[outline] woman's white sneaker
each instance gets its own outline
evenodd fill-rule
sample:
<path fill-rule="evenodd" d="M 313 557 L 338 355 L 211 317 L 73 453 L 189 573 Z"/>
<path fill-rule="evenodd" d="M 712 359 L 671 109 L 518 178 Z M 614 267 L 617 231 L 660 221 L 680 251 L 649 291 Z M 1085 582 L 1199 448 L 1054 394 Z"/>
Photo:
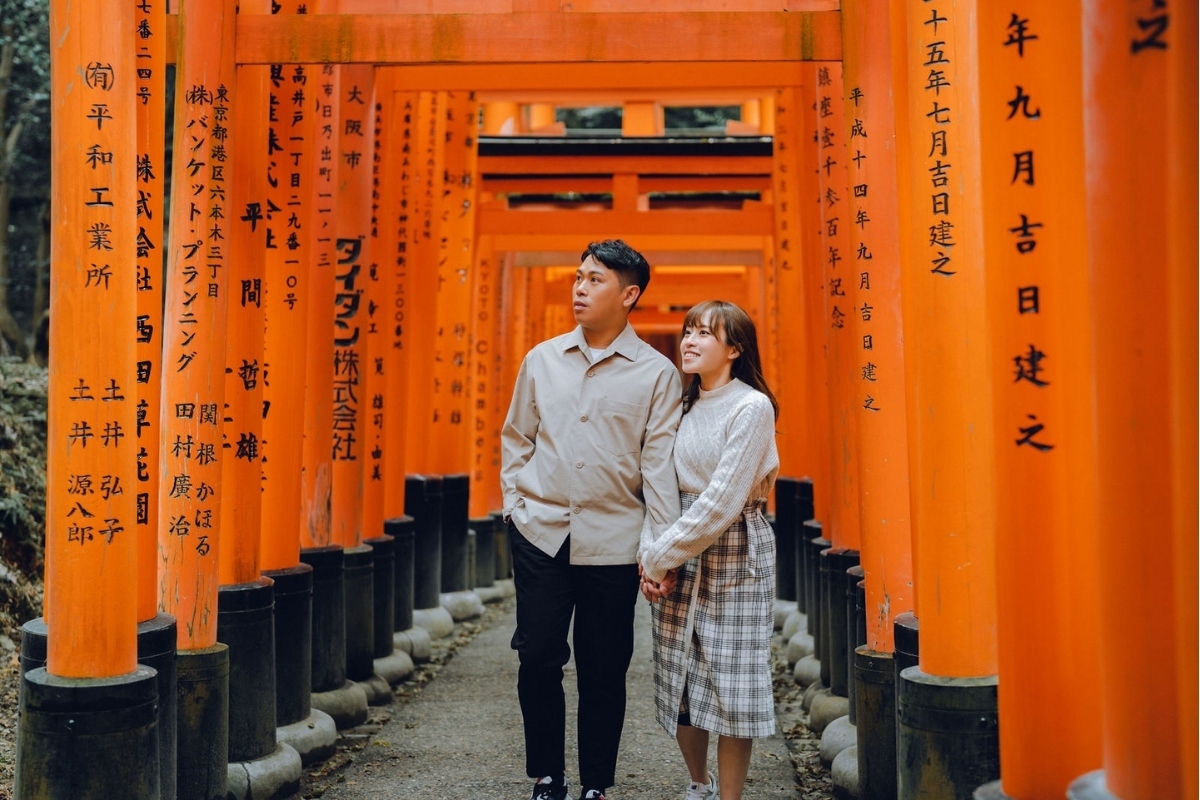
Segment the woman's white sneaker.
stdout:
<path fill-rule="evenodd" d="M 718 790 L 715 774 L 710 772 L 710 780 L 708 784 L 693 782 L 689 784 L 684 800 L 719 800 Z"/>

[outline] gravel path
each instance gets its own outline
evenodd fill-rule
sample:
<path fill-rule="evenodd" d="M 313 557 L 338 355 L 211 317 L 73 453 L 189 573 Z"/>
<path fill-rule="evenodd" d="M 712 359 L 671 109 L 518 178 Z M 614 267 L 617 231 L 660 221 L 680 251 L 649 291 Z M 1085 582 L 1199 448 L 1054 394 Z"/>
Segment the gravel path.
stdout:
<path fill-rule="evenodd" d="M 306 774 L 302 796 L 342 800 L 365 800 L 369 798 L 425 798 L 441 800 L 526 799 L 532 782 L 524 774 L 522 723 L 516 697 L 517 656 L 508 646 L 515 622 L 512 599 L 490 609 L 481 621 L 456 628 L 457 638 L 438 642 L 435 662 L 402 687 L 393 705 L 375 711 L 367 726 L 345 733 L 338 756 Z M 618 784 L 609 791 L 610 800 L 681 797 L 688 778 L 674 741 L 656 725 L 653 716 L 653 673 L 648 605 L 638 602 L 635 652 L 629 675 L 629 701 L 618 767 Z M 788 675 L 778 682 L 780 734 L 756 743 L 744 799 L 801 798 L 812 800 L 829 797 L 827 772 L 814 765 L 816 744 L 791 709 L 799 707 Z M 574 733 L 574 661 L 566 666 L 568 701 L 568 780 L 573 795 L 579 792 Z M 710 761 L 715 768 L 715 740 Z"/>

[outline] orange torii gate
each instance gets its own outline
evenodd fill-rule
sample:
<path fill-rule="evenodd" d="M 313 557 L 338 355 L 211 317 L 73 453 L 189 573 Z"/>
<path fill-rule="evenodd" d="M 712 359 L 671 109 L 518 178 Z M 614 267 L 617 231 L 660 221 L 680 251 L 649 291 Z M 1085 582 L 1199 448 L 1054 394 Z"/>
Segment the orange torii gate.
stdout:
<path fill-rule="evenodd" d="M 1064 385 L 1097 376 L 1070 320 L 1092 320 L 1107 369 L 1095 399 L 1100 484 L 1076 478 L 1071 498 L 1105 497 L 1097 511 L 1135 525 L 1116 485 L 1126 459 L 1134 459 L 1176 558 L 1167 578 L 1125 615 L 1161 697 L 1194 698 L 1195 563 L 1195 504 L 1195 354 L 1194 241 L 1194 169 L 1161 170 L 1154 178 L 1122 171 L 1106 154 L 1132 141 L 1100 134 L 1146 84 L 1164 92 L 1163 122 L 1175 151 L 1195 150 L 1194 80 L 1196 9 L 1098 3 L 1088 22 L 1132 43 L 1132 53 L 1099 51 L 1068 77 L 1063 105 L 1106 70 L 1127 70 L 1085 109 L 1025 130 L 1056 58 L 1077 57 L 1078 14 L 1011 13 L 983 0 L 745 0 L 717 3 L 665 0 L 646 13 L 632 0 L 577 0 L 567 12 L 551 0 L 464 0 L 444 15 L 436 1 L 349 0 L 278 15 L 205 11 L 226 34 L 204 46 L 189 26 L 197 14 L 166 15 L 166 58 L 211 69 L 197 85 L 225 90 L 238 111 L 234 67 L 290 65 L 288 77 L 329 85 L 329 133 L 314 125 L 267 180 L 291 172 L 292 184 L 261 199 L 276 236 L 290 224 L 297 248 L 265 259 L 266 330 L 264 358 L 264 529 L 261 566 L 278 579 L 297 567 L 298 550 L 379 537 L 378 519 L 401 514 L 405 471 L 468 472 L 474 517 L 496 504 L 494 443 L 515 364 L 530 345 L 570 324 L 558 298 L 565 269 L 586 240 L 621 235 L 657 257 L 648 306 L 633 321 L 646 331 L 671 332 L 683 306 L 715 292 L 742 302 L 762 329 L 768 372 L 796 416 L 780 438 L 785 472 L 815 478 L 816 506 L 839 559 L 861 547 L 866 586 L 866 659 L 888 664 L 893 617 L 912 606 L 924 626 L 920 662 L 900 679 L 900 796 L 955 796 L 1003 773 L 1004 789 L 1021 798 L 1060 796 L 1069 774 L 1103 765 L 1121 798 L 1140 797 L 1139 780 L 1153 772 L 1156 792 L 1195 796 L 1195 712 L 1158 702 L 1144 718 L 1132 684 L 1102 686 L 1112 719 L 1159 722 L 1178 733 L 1165 749 L 1106 729 L 1103 756 L 1087 724 L 1053 734 L 1072 741 L 1075 760 L 1052 770 L 1034 747 L 1037 711 L 1003 687 L 1038 685 L 1040 657 L 1014 642 L 1022 625 L 1036 624 L 1039 605 L 1013 575 L 1021 553 L 997 526 L 1019 524 L 1016 491 L 1064 473 L 1049 451 L 1087 461 L 1070 443 L 1092 428 L 1087 414 L 1056 430 L 1067 393 L 1022 393 L 1045 380 L 1041 340 L 1016 357 L 1017 387 L 998 388 L 1022 336 L 1062 344 Z M 168 281 L 167 360 L 153 367 L 162 405 L 160 519 L 160 607 L 180 615 L 180 648 L 222 681 L 214 629 L 219 541 L 237 549 L 236 567 L 254 566 L 258 529 L 227 530 L 208 502 L 222 487 L 219 441 L 236 447 L 245 399 L 223 419 L 227 335 L 253 336 L 253 321 L 230 326 L 223 307 L 234 299 L 230 259 L 262 258 L 190 219 L 178 180 L 167 256 L 184 267 Z M 387 493 L 363 514 L 363 465 L 340 464 L 329 438 L 347 421 L 328 412 L 364 354 L 330 335 L 351 322 L 349 262 L 335 240 L 366 238 L 369 211 L 336 197 L 337 167 L 321 163 L 320 146 L 340 160 L 344 121 L 372 131 L 376 117 L 352 118 L 339 109 L 348 69 L 361 70 L 411 114 L 413 146 L 423 137 L 430 163 L 375 198 L 390 209 L 396 253 L 371 255 L 388 282 L 367 296 L 403 298 L 406 332 L 387 330 L 397 348 L 381 373 Z M 662 102 L 712 100 L 744 105 L 743 128 L 771 135 L 771 153 L 718 160 L 707 156 L 651 156 L 450 155 L 441 140 L 464 97 L 497 107 L 496 133 L 512 128 L 526 103 L 534 133 L 556 134 L 555 103 L 625 104 L 627 137 L 660 135 Z M 1139 328 L 1121 306 L 1132 288 L 1073 261 L 1071 274 L 1090 282 L 1098 315 L 1054 305 L 1062 285 L 1029 277 L 1023 242 L 1044 240 L 1042 257 L 1080 220 L 1057 209 L 1075 198 L 1065 182 L 1033 195 L 1035 150 L 1083 146 L 1130 194 L 1117 203 L 1096 183 L 1085 186 L 1094 220 L 1140 212 L 1164 257 L 1152 284 L 1178 290 L 1137 305 L 1157 326 Z M 49 682 L 61 675 L 103 681 L 130 674 L 129 631 L 134 585 L 107 617 L 86 606 L 77 581 L 113 582 L 100 547 L 87 547 L 77 514 L 93 516 L 76 468 L 88 439 L 51 441 L 52 498 L 48 540 Z M 85 278 L 59 298 L 69 304 L 115 275 L 107 265 L 81 271 L 78 241 L 84 226 L 111 225 L 116 244 L 135 230 L 71 187 L 56 210 L 55 264 Z M 1126 538 L 1069 533 L 1079 548 L 1099 545 L 1099 569 L 1077 583 L 1096 624 L 1094 586 L 1135 590 L 1156 561 L 1128 558 Z M 852 680 L 856 640 L 843 631 L 845 576 L 826 568 L 824 627 L 817 646 L 830 684 Z M 50 431 L 104 425 L 114 451 L 134 416 L 54 396 Z M 133 59 L 86 56 L 100 40 L 71 20 L 55 57 L 58 70 L 108 63 L 123 93 Z M 649 192 L 744 190 L 761 196 L 734 209 L 649 208 Z M 996 118 L 1015 47 L 1031 57 L 1050 39 L 1063 44 L 1016 89 L 1017 125 Z M 143 374 L 128 336 L 115 325 L 96 363 L 113 369 L 110 402 Z M 532 192 L 611 192 L 611 209 L 519 208 L 499 196 Z M 1007 733 L 951 731 L 931 722 L 965 698 L 974 717 L 995 721 L 997 681 Z M 1090 221 L 1090 259 L 1129 258 L 1143 241 Z M 210 121 L 192 95 L 176 153 L 218 158 L 199 133 Z M 105 538 L 118 565 L 133 559 L 116 521 L 130 515 L 110 480 Z M 1124 412 L 1149 420 L 1152 443 L 1184 442 L 1159 462 L 1118 427 Z M 56 174 L 67 174 L 88 122 L 57 126 Z M 184 720 L 193 742 L 225 737 L 220 708 Z M 465 350 L 464 364 L 435 361 L 451 337 L 488 342 L 498 359 Z M 1119 663 L 1121 634 L 1093 629 L 1084 656 Z M 1049 537 L 1070 532 L 1067 499 L 1037 502 Z M 51 332 L 76 360 L 92 346 L 58 313 Z M 1144 371 L 1153 390 L 1135 401 L 1122 394 L 1121 369 Z M 185 264 L 203 246 L 206 299 L 194 296 Z M 870 769 L 884 734 L 860 731 L 859 769 Z M 296 275 L 295 319 L 285 320 L 278 276 Z M 435 269 L 452 231 L 461 243 L 462 264 Z M 200 347 L 189 350 L 192 307 L 207 302 Z M 432 398 L 430 380 L 465 384 L 462 396 Z M 95 648 L 72 631 L 80 613 L 106 647 Z M 79 106 L 79 85 L 56 82 L 56 102 Z M 1083 192 L 1077 160 L 1052 174 Z M 235 138 L 232 163 L 205 176 L 226 183 L 239 160 Z M 470 423 L 461 429 L 429 423 L 434 412 Z M 115 180 L 105 189 L 129 206 L 133 195 Z M 479 179 L 446 183 L 443 164 Z M 20 782 L 40 780 L 33 761 L 23 761 Z M 442 222 L 451 203 L 474 221 Z M 274 203 L 295 188 L 297 215 Z M 197 367 L 162 381 L 162 366 Z M 336 202 L 347 218 L 320 224 Z M 283 112 L 296 95 L 276 84 Z M 214 195 L 224 219 L 241 216 Z M 463 275 L 452 297 L 438 286 Z M 1046 676 L 1069 680 L 1058 660 Z M 1028 406 L 1017 435 L 1010 416 Z M 404 221 L 404 201 L 424 216 Z M 135 315 L 125 294 L 117 314 Z M 1052 563 L 1070 569 L 1069 550 Z"/>

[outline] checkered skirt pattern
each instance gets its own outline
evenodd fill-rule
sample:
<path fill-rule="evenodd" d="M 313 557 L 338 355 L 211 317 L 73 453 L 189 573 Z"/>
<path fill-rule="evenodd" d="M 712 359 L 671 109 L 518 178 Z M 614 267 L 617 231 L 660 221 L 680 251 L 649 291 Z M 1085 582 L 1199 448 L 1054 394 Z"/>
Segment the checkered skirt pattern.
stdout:
<path fill-rule="evenodd" d="M 677 585 L 671 596 L 655 604 L 652 609 L 656 715 L 661 726 L 674 737 L 681 708 L 687 710 L 692 726 L 717 734 L 745 738 L 761 738 L 774 734 L 775 720 L 770 661 L 770 641 L 773 632 L 776 564 L 774 535 L 758 503 L 745 508 L 741 517 L 705 552 L 680 567 Z M 684 511 L 697 498 L 696 494 L 680 493 Z"/>

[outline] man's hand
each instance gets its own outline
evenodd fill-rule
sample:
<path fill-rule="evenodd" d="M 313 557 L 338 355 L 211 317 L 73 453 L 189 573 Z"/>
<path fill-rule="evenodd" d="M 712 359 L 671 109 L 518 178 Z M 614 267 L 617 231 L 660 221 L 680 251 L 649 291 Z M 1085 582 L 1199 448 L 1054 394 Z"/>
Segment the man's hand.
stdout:
<path fill-rule="evenodd" d="M 639 574 L 641 578 L 640 590 L 649 602 L 654 603 L 671 595 L 676 587 L 678 570 L 670 570 L 666 575 L 661 583 L 654 582 L 646 577 L 639 563 Z"/>

